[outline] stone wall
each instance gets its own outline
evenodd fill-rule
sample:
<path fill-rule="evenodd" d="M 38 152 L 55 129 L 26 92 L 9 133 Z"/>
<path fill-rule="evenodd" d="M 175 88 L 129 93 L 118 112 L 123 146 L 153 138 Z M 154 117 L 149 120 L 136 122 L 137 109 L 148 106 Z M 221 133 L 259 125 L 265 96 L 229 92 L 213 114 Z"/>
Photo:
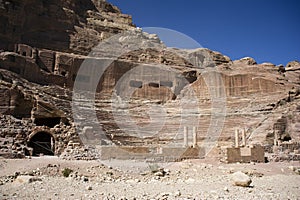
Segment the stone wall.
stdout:
<path fill-rule="evenodd" d="M 53 74 L 49 73 L 43 69 L 43 64 L 42 64 L 35 59 L 27 56 L 27 57 L 14 53 L 10 52 L 0 53 L 0 67 L 1 69 L 5 69 L 11 71 L 32 82 L 44 85 L 47 84 L 51 84 L 56 83 L 54 84 L 62 86 L 66 83 L 64 78 L 60 76 L 56 76 Z"/>
<path fill-rule="evenodd" d="M 142 160 L 148 162 L 172 162 L 181 160 L 186 159 L 194 159 L 201 158 L 204 154 L 204 150 L 200 148 L 173 147 L 148 147 L 144 146 L 136 147 L 125 146 L 127 147 L 109 146 L 104 146 L 100 147 L 100 153 L 101 151 L 100 158 L 102 160 L 118 159 L 123 160 Z"/>
<path fill-rule="evenodd" d="M 224 156 L 225 162 L 230 163 L 234 163 L 238 162 L 242 163 L 257 162 L 265 162 L 264 149 L 262 146 L 255 146 L 251 147 L 246 147 L 230 148 L 226 148 L 225 150 L 225 154 Z"/>
<path fill-rule="evenodd" d="M 0 86 L 3 96 L 1 94 L 1 101 L 0 126 L 2 127 L 0 131 L 0 154 L 6 157 L 23 157 L 35 152 L 32 146 L 35 142 L 41 142 L 41 141 L 45 135 L 44 139 L 53 139 L 53 146 L 51 151 L 46 151 L 43 153 L 58 155 L 62 153 L 66 147 L 69 141 L 80 141 L 71 122 L 70 114 L 65 114 L 69 107 L 65 102 L 67 92 L 61 94 L 61 89 L 56 86 L 54 87 L 55 89 L 50 92 L 50 87 L 34 84 L 23 79 L 17 74 L 2 69 L 0 72 L 1 75 Z M 51 144 L 51 140 L 45 143 Z M 43 152 L 41 149 L 39 151 Z"/>

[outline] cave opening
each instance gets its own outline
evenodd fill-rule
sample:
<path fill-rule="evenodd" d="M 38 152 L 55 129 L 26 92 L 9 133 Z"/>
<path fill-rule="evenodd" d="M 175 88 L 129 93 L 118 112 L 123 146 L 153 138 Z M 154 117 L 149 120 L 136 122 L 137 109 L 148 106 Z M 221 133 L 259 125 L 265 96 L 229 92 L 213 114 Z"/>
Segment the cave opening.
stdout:
<path fill-rule="evenodd" d="M 56 125 L 59 124 L 60 124 L 61 120 L 61 117 L 53 117 L 51 118 L 35 118 L 34 123 L 38 126 L 46 126 L 52 128 Z"/>
<path fill-rule="evenodd" d="M 147 85 L 150 87 L 159 88 L 161 86 L 157 83 L 152 82 Z"/>
<path fill-rule="evenodd" d="M 29 141 L 28 146 L 32 148 L 33 149 L 32 154 L 34 156 L 44 155 L 48 155 L 53 156 L 55 151 L 55 142 L 53 137 L 50 133 L 43 131 L 39 132 L 37 132 Z"/>
<path fill-rule="evenodd" d="M 282 141 L 286 141 L 287 142 L 291 140 L 292 138 L 291 139 L 290 135 L 285 135 L 282 140 Z"/>

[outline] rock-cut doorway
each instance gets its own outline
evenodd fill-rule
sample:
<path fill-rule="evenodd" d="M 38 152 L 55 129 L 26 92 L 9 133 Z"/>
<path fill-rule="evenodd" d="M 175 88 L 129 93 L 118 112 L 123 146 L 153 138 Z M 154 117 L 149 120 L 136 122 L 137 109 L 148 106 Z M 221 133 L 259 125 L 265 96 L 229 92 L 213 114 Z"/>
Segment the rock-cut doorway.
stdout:
<path fill-rule="evenodd" d="M 55 149 L 55 142 L 53 137 L 50 133 L 43 131 L 39 132 L 37 132 L 37 133 L 33 135 L 29 141 L 28 146 L 32 148 L 32 154 L 33 156 L 46 155 L 54 155 Z"/>

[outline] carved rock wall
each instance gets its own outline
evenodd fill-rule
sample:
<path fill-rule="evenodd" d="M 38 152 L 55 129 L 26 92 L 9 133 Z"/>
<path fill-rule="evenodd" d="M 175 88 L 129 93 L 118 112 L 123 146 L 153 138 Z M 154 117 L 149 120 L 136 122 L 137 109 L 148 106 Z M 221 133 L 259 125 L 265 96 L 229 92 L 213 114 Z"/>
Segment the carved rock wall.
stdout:
<path fill-rule="evenodd" d="M 46 1 L 30 0 L 19 1 L 15 0 L 1 0 L 0 5 L 0 26 L 6 28 L 0 29 L 0 107 L 1 115 L 0 152 L 24 154 L 23 148 L 29 145 L 35 134 L 42 132 L 53 138 L 55 154 L 59 154 L 67 147 L 81 142 L 77 132 L 75 132 L 71 110 L 72 90 L 75 80 L 86 82 L 86 86 L 100 78 L 94 75 L 110 63 L 97 85 L 96 112 L 100 124 L 105 133 L 99 139 L 108 144 L 113 142 L 119 145 L 138 145 L 167 144 L 171 142 L 182 142 L 183 126 L 190 122 L 182 119 L 182 115 L 191 116 L 198 121 L 198 142 L 203 141 L 211 124 L 212 102 L 211 93 L 226 95 L 226 119 L 219 141 L 232 143 L 235 128 L 245 128 L 247 132 L 247 142 L 270 144 L 278 127 L 278 122 L 282 119 L 287 119 L 280 129 L 282 138 L 288 134 L 293 140 L 299 140 L 300 63 L 295 61 L 290 63 L 284 68 L 269 63 L 257 64 L 252 57 L 234 61 L 220 53 L 205 49 L 188 50 L 168 49 L 161 51 L 151 48 L 133 51 L 115 58 L 111 55 L 119 49 L 100 49 L 95 58 L 87 56 L 90 50 L 101 41 L 124 30 L 134 29 L 131 17 L 121 13 L 119 9 L 105 1 L 61 0 Z M 167 114 L 162 129 L 147 138 L 143 138 L 133 134 L 126 120 L 120 122 L 125 128 L 120 128 L 114 117 L 112 102 L 121 100 L 125 97 L 125 103 L 129 104 L 128 111 L 135 123 L 144 128 L 151 122 L 148 112 L 151 106 L 163 105 Z M 93 133 L 93 123 L 89 119 L 91 105 L 82 98 L 81 106 L 86 108 L 84 117 L 78 126 L 88 132 Z M 224 88 L 219 87 L 211 88 L 208 84 L 210 80 L 205 78 L 203 71 L 207 67 L 217 70 L 210 78 L 224 84 Z M 79 68 L 85 60 L 97 63 L 99 68 L 93 68 L 85 74 L 77 75 Z M 135 28 L 137 34 L 143 37 L 141 41 L 146 43 L 150 41 L 162 45 L 157 36 L 144 33 Z M 190 98 L 193 93 L 197 99 L 197 107 L 192 107 L 196 104 L 181 105 L 181 100 Z M 181 114 L 181 106 L 186 106 L 188 113 Z M 154 118 L 159 119 L 160 113 L 152 113 Z M 187 61 L 195 56 L 197 60 Z M 200 67 L 194 67 L 200 63 Z"/>
<path fill-rule="evenodd" d="M 56 0 L 50 1 L 28 0 L 21 1 L 15 0 L 5 0 L 0 2 L 0 23 L 6 28 L 1 28 L 0 33 L 0 49 L 3 49 L 12 51 L 14 47 L 13 45 L 18 43 L 27 44 L 31 46 L 66 52 L 74 52 L 83 54 L 87 54 L 91 48 L 98 44 L 101 40 L 119 32 L 133 27 L 131 17 L 120 13 L 119 9 L 104 1 L 99 1 L 95 0 L 96 7 L 92 1 L 74 0 Z"/>

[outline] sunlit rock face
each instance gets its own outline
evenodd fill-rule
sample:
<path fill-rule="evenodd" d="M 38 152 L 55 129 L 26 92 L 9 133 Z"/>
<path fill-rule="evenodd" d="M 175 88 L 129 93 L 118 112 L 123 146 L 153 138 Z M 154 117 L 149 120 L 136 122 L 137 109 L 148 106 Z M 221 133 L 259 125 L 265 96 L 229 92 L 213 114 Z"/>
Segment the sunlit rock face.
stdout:
<path fill-rule="evenodd" d="M 95 141 L 101 144 L 110 144 L 134 146 L 147 146 L 172 144 L 182 146 L 184 127 L 188 127 L 190 135 L 195 127 L 199 144 L 211 136 L 221 145 L 232 145 L 235 128 L 245 129 L 248 143 L 272 144 L 277 133 L 279 139 L 283 141 L 292 140 L 299 141 L 300 120 L 300 64 L 296 61 L 288 63 L 286 67 L 265 63 L 259 64 L 252 58 L 248 57 L 233 61 L 228 57 L 220 53 L 206 49 L 186 50 L 166 48 L 157 36 L 145 33 L 133 26 L 131 16 L 121 13 L 119 9 L 105 1 L 77 1 L 69 0 L 42 1 L 34 0 L 16 1 L 1 0 L 0 5 L 0 26 L 6 28 L 0 29 L 0 96 L 1 128 L 0 132 L 1 144 L 0 151 L 4 155 L 25 155 L 32 142 L 39 139 L 35 134 L 48 138 L 52 154 L 59 154 L 67 148 L 76 144 L 82 145 L 82 138 L 77 134 L 86 133 L 96 137 Z M 77 113 L 72 110 L 74 86 L 76 80 L 82 83 L 83 93 L 92 93 L 93 101 L 88 101 L 84 95 L 77 98 L 75 102 L 81 112 Z M 133 31 L 134 34 L 120 37 L 114 45 L 108 46 L 103 41 L 124 31 Z M 77 74 L 87 60 L 98 65 L 86 74 Z M 138 41 L 142 48 L 123 52 L 122 42 L 132 46 L 136 45 L 132 41 Z M 221 135 L 212 135 L 213 128 L 218 126 Z M 220 116 L 224 118 L 221 125 L 213 121 Z M 94 90 L 88 87 L 90 82 L 97 82 Z M 97 124 L 103 132 L 99 133 L 93 129 Z M 90 116 L 94 109 L 96 120 L 91 120 Z M 102 74 L 97 76 L 99 68 Z M 81 120 L 74 120 L 76 116 Z M 188 143 L 193 139 L 191 135 Z"/>

